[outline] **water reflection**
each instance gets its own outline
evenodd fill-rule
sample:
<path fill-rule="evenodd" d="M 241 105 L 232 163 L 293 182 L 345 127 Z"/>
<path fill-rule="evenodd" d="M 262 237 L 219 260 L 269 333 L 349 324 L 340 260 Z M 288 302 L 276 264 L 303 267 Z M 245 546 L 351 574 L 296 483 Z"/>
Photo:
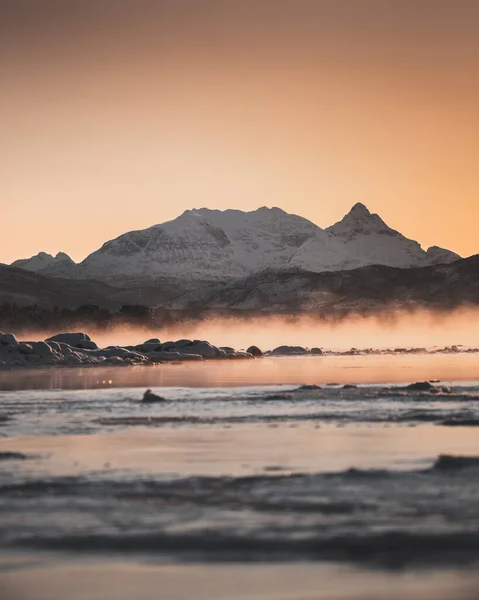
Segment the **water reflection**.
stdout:
<path fill-rule="evenodd" d="M 221 387 L 247 385 L 258 385 L 352 383 L 406 383 L 414 381 L 436 379 L 443 381 L 479 381 L 479 355 L 471 354 L 442 355 L 438 354 L 419 355 L 351 356 L 301 357 L 267 358 L 250 361 L 205 361 L 201 363 L 174 363 L 145 367 L 103 367 L 16 369 L 0 371 L 0 390 L 37 389 L 98 389 L 112 387 Z"/>

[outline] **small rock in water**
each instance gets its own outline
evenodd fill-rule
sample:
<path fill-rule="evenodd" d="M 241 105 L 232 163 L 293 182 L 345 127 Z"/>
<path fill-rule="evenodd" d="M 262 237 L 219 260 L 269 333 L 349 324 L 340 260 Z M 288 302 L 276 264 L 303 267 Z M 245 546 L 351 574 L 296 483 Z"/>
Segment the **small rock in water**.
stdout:
<path fill-rule="evenodd" d="M 4 452 L 0 452 L 0 460 L 24 460 L 28 458 L 25 454 L 17 452 L 7 451 L 2 451 Z"/>
<path fill-rule="evenodd" d="M 302 385 L 297 389 L 300 390 L 306 390 L 304 391 L 312 390 L 321 389 L 321 386 L 314 384 L 304 384 L 306 385 Z"/>
<path fill-rule="evenodd" d="M 427 381 L 423 381 L 425 382 L 418 382 L 411 384 L 406 387 L 407 390 L 414 391 L 430 391 L 434 389 L 435 389 L 433 385 Z"/>
<path fill-rule="evenodd" d="M 347 390 L 348 389 L 356 389 L 357 387 L 357 385 L 351 384 L 345 384 L 344 386 L 343 384 L 343 389 Z"/>
<path fill-rule="evenodd" d="M 254 346 L 250 346 L 246 351 L 247 352 L 255 357 L 261 357 L 263 356 L 263 352 L 256 346 L 252 345 Z"/>
<path fill-rule="evenodd" d="M 144 394 L 142 400 L 142 402 L 147 403 L 164 402 L 167 400 L 166 399 L 153 393 L 149 388 Z"/>

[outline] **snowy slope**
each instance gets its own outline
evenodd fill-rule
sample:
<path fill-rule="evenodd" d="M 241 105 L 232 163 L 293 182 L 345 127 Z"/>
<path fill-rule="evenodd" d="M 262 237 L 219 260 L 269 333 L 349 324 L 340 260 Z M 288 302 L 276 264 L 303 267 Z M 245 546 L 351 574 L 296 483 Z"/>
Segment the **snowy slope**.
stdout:
<path fill-rule="evenodd" d="M 375 264 L 406 268 L 428 264 L 427 254 L 416 241 L 408 239 L 396 230 L 390 228 L 377 214 L 373 214 L 362 204 L 358 202 L 341 221 L 326 229 L 335 239 L 342 242 L 350 259 L 345 268 L 352 268 Z"/>
<path fill-rule="evenodd" d="M 289 214 L 278 208 L 261 208 L 251 212 L 232 210 L 223 211 L 204 209 L 186 211 L 175 220 L 140 231 L 129 232 L 105 244 L 81 263 L 81 267 L 87 277 L 125 277 L 154 279 L 159 276 L 187 277 L 204 280 L 239 277 L 268 268 L 285 268 L 301 246 L 312 238 L 326 235 L 323 230 L 304 218 Z M 320 255 L 318 259 L 321 268 L 323 267 Z"/>

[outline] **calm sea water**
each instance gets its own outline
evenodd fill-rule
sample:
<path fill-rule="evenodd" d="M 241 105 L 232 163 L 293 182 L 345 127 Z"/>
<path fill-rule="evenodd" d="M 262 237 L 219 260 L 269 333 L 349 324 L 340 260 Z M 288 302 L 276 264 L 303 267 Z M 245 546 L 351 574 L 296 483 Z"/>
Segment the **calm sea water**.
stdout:
<path fill-rule="evenodd" d="M 20 370 L 0 372 L 0 592 L 5 599 L 114 598 L 477 598 L 475 574 L 479 557 L 479 357 L 475 355 L 289 358 L 132 368 Z M 409 382 L 436 379 L 437 393 L 410 391 L 403 386 Z M 164 403 L 146 406 L 139 401 L 147 386 L 166 399 Z"/>

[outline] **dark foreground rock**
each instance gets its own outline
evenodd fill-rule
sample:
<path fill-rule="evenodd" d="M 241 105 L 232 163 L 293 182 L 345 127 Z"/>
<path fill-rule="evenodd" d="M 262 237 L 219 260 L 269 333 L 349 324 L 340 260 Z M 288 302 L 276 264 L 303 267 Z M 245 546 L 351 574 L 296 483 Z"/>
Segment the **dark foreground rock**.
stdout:
<path fill-rule="evenodd" d="M 406 389 L 410 390 L 411 391 L 430 391 L 436 388 L 429 382 L 425 381 L 426 382 L 418 382 L 408 385 Z"/>
<path fill-rule="evenodd" d="M 30 457 L 22 453 L 10 451 L 2 451 L 4 452 L 0 452 L 0 461 L 17 460 L 26 460 Z"/>
<path fill-rule="evenodd" d="M 149 389 L 147 389 L 143 396 L 142 401 L 142 403 L 160 403 L 168 401 L 164 398 L 160 396 L 155 394 Z"/>
<path fill-rule="evenodd" d="M 247 352 L 251 354 L 255 357 L 261 357 L 263 356 L 263 352 L 256 346 L 252 345 L 254 346 L 250 346 L 247 350 Z"/>

